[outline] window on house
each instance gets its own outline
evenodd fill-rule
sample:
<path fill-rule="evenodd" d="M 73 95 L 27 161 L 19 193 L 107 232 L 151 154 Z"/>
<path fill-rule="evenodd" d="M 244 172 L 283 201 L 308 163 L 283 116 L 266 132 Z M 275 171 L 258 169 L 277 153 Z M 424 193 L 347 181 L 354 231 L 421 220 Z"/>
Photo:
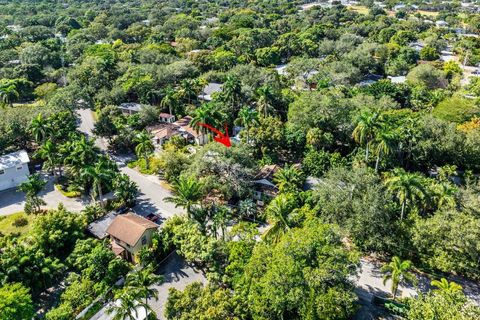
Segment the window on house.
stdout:
<path fill-rule="evenodd" d="M 0 171 L 0 175 L 3 175 L 5 172 L 5 170 L 1 169 Z"/>
<path fill-rule="evenodd" d="M 23 167 L 21 165 L 16 167 L 17 171 L 22 170 Z"/>
<path fill-rule="evenodd" d="M 147 239 L 145 235 L 142 237 L 142 245 L 146 245 L 147 243 Z"/>

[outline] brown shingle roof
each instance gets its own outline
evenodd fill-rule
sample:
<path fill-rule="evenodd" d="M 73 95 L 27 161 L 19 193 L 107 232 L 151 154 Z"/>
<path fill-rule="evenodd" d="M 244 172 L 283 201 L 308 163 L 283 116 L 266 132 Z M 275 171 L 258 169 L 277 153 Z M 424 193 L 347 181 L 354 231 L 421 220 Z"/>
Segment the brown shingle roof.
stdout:
<path fill-rule="evenodd" d="M 159 227 L 156 224 L 140 216 L 133 214 L 128 213 L 124 215 L 120 215 L 115 218 L 107 229 L 106 233 L 130 245 L 130 246 L 134 246 L 140 239 L 146 230 Z"/>

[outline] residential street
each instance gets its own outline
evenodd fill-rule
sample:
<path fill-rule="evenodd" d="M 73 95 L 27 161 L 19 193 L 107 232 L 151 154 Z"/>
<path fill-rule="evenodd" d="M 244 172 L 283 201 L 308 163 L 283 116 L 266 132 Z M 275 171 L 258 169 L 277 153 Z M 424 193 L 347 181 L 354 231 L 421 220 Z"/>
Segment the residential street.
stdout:
<path fill-rule="evenodd" d="M 121 171 L 129 176 L 131 180 L 138 184 L 140 193 L 138 199 L 138 204 L 134 207 L 134 211 L 138 214 L 144 216 L 155 212 L 160 214 L 162 219 L 166 219 L 176 214 L 183 214 L 185 211 L 181 208 L 177 208 L 171 203 L 165 201 L 163 199 L 172 195 L 170 191 L 161 185 L 160 179 L 154 176 L 150 176 L 144 175 L 133 169 L 127 167 L 124 160 L 120 157 L 114 157 Z M 76 112 L 78 112 L 81 120 L 79 130 L 91 137 L 94 137 L 92 133 L 95 121 L 91 110 L 87 109 L 81 109 Z M 101 150 L 106 151 L 107 147 L 106 143 L 101 139 L 96 139 L 96 144 Z"/>

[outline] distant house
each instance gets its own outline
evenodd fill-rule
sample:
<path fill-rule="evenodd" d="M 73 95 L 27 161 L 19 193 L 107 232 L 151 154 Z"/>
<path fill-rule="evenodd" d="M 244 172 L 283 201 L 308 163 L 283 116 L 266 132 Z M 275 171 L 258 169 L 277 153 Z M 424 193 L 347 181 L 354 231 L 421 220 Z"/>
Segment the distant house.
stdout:
<path fill-rule="evenodd" d="M 222 91 L 223 84 L 211 82 L 212 83 L 208 83 L 203 89 L 201 93 L 198 97 L 200 99 L 206 101 L 210 101 L 212 100 L 212 96 L 214 93 L 218 93 Z"/>
<path fill-rule="evenodd" d="M 357 84 L 360 86 L 367 86 L 373 84 L 377 82 L 381 79 L 382 79 L 382 76 L 373 74 L 370 74 L 366 76 Z"/>
<path fill-rule="evenodd" d="M 201 132 L 197 132 L 194 128 L 190 126 L 190 122 L 192 121 L 192 117 L 188 116 L 187 116 L 180 119 L 173 123 L 173 125 L 177 126 L 179 131 L 183 137 L 188 141 L 190 142 L 194 142 L 198 145 L 203 145 L 207 143 L 208 141 L 208 135 L 206 134 L 202 134 Z"/>
<path fill-rule="evenodd" d="M 399 84 L 405 83 L 406 81 L 406 76 L 388 76 L 388 79 L 390 79 L 392 83 Z"/>
<path fill-rule="evenodd" d="M 27 180 L 30 173 L 28 168 L 28 164 L 30 161 L 28 154 L 25 150 L 21 150 L 16 152 L 5 155 L 0 157 L 0 191 L 16 187 Z"/>
<path fill-rule="evenodd" d="M 171 114 L 167 113 L 160 113 L 159 117 L 159 121 L 165 123 L 174 123 L 175 121 L 175 116 Z"/>
<path fill-rule="evenodd" d="M 114 211 L 112 211 L 104 216 L 90 223 L 87 227 L 87 231 L 98 239 L 102 240 L 109 236 L 108 235 L 106 231 L 107 229 L 113 221 L 118 214 Z"/>
<path fill-rule="evenodd" d="M 254 193 L 254 197 L 259 205 L 263 205 L 266 198 L 274 198 L 278 191 L 278 189 L 273 182 L 273 177 L 276 172 L 281 168 L 276 165 L 267 165 L 261 168 L 261 169 L 255 177 L 253 182 L 255 186 Z"/>
<path fill-rule="evenodd" d="M 151 246 L 152 242 L 152 236 L 157 229 L 158 225 L 138 215 L 130 213 L 116 216 L 106 230 L 106 234 L 110 237 L 112 250 L 116 255 L 134 263 L 138 263 L 138 255 L 141 249 Z"/>
<path fill-rule="evenodd" d="M 123 114 L 130 115 L 137 113 L 142 109 L 142 105 L 138 103 L 123 103 L 118 106 L 118 107 L 122 112 Z"/>
<path fill-rule="evenodd" d="M 447 27 L 448 27 L 449 24 L 445 21 L 441 20 L 437 21 L 435 23 L 437 27 L 442 27 L 440 28 Z"/>
<path fill-rule="evenodd" d="M 194 143 L 198 145 L 205 145 L 208 141 L 208 135 L 197 132 L 193 127 L 189 126 L 192 119 L 189 115 L 176 121 L 172 122 L 174 120 L 174 116 L 169 117 L 169 114 L 164 114 L 162 123 L 147 128 L 147 129 L 153 137 L 154 145 L 158 148 L 160 147 L 174 136 L 180 136 L 185 139 L 189 143 Z"/>

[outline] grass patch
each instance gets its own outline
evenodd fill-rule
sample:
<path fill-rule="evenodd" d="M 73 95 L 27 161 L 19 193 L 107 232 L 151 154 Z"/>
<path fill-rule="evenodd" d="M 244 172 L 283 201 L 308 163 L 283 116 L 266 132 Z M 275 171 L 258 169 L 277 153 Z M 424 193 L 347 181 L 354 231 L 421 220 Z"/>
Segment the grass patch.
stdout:
<path fill-rule="evenodd" d="M 20 212 L 5 216 L 0 216 L 0 232 L 5 235 L 16 234 L 22 235 L 28 232 L 30 228 L 31 223 L 34 217 L 30 215 L 28 215 L 23 212 Z"/>
<path fill-rule="evenodd" d="M 367 7 L 363 6 L 349 6 L 348 9 L 356 12 L 360 14 L 367 15 L 369 14 L 369 9 Z"/>
<path fill-rule="evenodd" d="M 63 195 L 66 197 L 71 198 L 77 198 L 81 196 L 81 192 L 77 190 L 65 190 L 63 186 L 59 184 L 55 184 L 55 188 Z"/>
<path fill-rule="evenodd" d="M 417 10 L 416 12 L 422 15 L 430 17 L 437 17 L 439 14 L 439 12 L 435 11 L 429 11 L 421 10 Z"/>

